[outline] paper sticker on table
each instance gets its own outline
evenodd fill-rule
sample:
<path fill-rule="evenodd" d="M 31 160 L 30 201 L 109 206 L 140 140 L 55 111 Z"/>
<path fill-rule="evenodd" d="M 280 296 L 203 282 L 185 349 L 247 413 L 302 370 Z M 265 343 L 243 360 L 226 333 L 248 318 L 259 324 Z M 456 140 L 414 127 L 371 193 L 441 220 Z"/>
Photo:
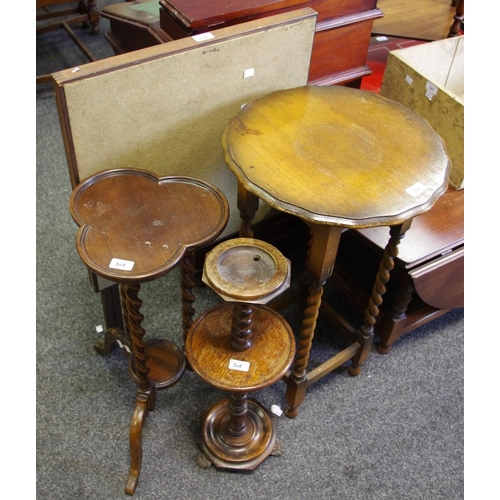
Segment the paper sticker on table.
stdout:
<path fill-rule="evenodd" d="M 111 263 L 110 261 L 109 267 L 113 269 L 118 269 L 126 271 L 131 271 L 133 268 L 135 263 L 132 261 L 114 258 L 112 258 Z"/>
<path fill-rule="evenodd" d="M 426 91 L 425 96 L 431 101 L 433 97 L 437 94 L 438 90 L 437 86 L 432 83 L 429 81 L 427 81 L 426 84 Z"/>
<path fill-rule="evenodd" d="M 409 75 L 407 74 L 405 78 L 405 81 L 410 85 L 412 85 L 413 81 L 413 78 Z"/>
<path fill-rule="evenodd" d="M 244 78 L 254 77 L 254 68 L 249 68 L 244 70 Z"/>
<path fill-rule="evenodd" d="M 280 406 L 273 404 L 271 407 L 271 412 L 279 417 L 280 416 L 284 413 L 283 412 L 280 407 Z"/>
<path fill-rule="evenodd" d="M 241 361 L 233 359 L 230 359 L 229 364 L 229 369 L 240 371 L 245 371 L 245 372 L 249 371 L 250 363 L 245 361 Z"/>
<path fill-rule="evenodd" d="M 192 36 L 192 39 L 196 41 L 196 42 L 200 42 L 208 40 L 215 38 L 215 37 L 212 33 L 208 32 L 206 33 L 204 33 Z"/>
<path fill-rule="evenodd" d="M 419 182 L 416 183 L 405 190 L 410 196 L 415 197 L 419 195 L 425 191 L 426 190 L 426 186 Z"/>

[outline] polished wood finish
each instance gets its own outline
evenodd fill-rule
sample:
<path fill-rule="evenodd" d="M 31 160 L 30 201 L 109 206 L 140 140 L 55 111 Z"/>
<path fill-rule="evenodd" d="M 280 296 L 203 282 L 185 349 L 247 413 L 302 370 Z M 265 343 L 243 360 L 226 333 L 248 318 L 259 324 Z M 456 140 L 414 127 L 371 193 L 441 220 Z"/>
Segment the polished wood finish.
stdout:
<path fill-rule="evenodd" d="M 455 8 L 450 0 L 378 0 L 377 5 L 383 13 L 383 17 L 375 20 L 373 26 L 373 34 L 424 40 L 431 41 L 447 38 L 455 13 Z"/>
<path fill-rule="evenodd" d="M 308 295 L 294 368 L 287 380 L 288 417 L 296 416 L 308 386 L 351 358 L 350 374 L 357 375 L 367 356 L 373 339 L 373 330 L 399 244 L 411 224 L 412 218 L 428 210 L 446 190 L 451 166 L 442 140 L 425 120 L 398 104 L 375 94 L 339 86 L 307 86 L 273 93 L 247 105 L 229 122 L 223 137 L 226 162 L 238 179 L 240 194 L 247 191 L 238 204 L 243 220 L 241 236 L 252 237 L 250 221 L 255 213 L 256 197 L 274 208 L 298 216 L 310 226 L 312 234 L 306 267 L 309 283 Z M 385 249 L 366 310 L 362 327 L 354 333 L 352 345 L 308 375 L 307 371 L 308 361 L 325 282 L 332 274 L 343 228 L 363 228 L 391 225 L 390 238 Z"/>
<path fill-rule="evenodd" d="M 260 18 L 270 13 L 284 12 L 296 8 L 305 7 L 307 2 L 303 0 L 262 0 L 258 2 L 241 0 L 230 3 L 226 1 L 216 0 L 210 3 L 210 4 L 201 0 L 160 0 L 160 5 L 167 12 L 173 14 L 171 19 L 181 24 L 183 29 L 189 31 L 190 35 L 204 32 L 209 27 L 211 28 L 223 25 L 238 24 L 243 19 L 248 20 Z M 165 18 L 165 22 L 168 22 L 169 18 Z"/>
<path fill-rule="evenodd" d="M 227 299 L 255 303 L 268 303 L 275 293 L 284 291 L 284 287 L 288 287 L 290 283 L 290 274 L 289 263 L 282 253 L 266 242 L 250 238 L 233 238 L 219 244 L 206 255 L 203 280 L 222 297 Z"/>
<path fill-rule="evenodd" d="M 397 103 L 370 92 L 336 86 L 328 87 L 307 86 L 272 93 L 246 105 L 228 124 L 222 138 L 227 163 L 243 186 L 277 209 L 296 215 L 309 222 L 358 228 L 398 224 L 429 209 L 446 190 L 450 164 L 443 141 L 423 118 Z"/>
<path fill-rule="evenodd" d="M 257 3 L 250 0 L 240 0 L 231 4 L 219 0 L 212 2 L 201 0 L 160 0 L 160 26 L 169 38 L 178 39 L 253 20 L 305 7 L 313 8 L 318 14 L 315 38 L 311 58 L 311 63 L 308 82 L 321 85 L 344 84 L 359 87 L 362 77 L 371 74 L 371 70 L 365 63 L 374 20 L 381 17 L 382 13 L 377 7 L 377 0 L 261 0 Z"/>
<path fill-rule="evenodd" d="M 272 385 L 280 380 L 293 361 L 294 349 L 293 333 L 284 319 L 274 310 L 261 304 L 255 305 L 244 303 L 231 303 L 227 302 L 201 314 L 188 334 L 186 342 L 186 354 L 192 368 L 206 382 L 219 389 L 231 392 L 246 392 L 255 391 Z M 251 337 L 251 341 L 245 349 L 234 349 L 231 340 L 232 335 L 240 335 L 242 329 Z M 247 372 L 229 369 L 230 361 L 235 357 L 240 361 L 249 362 L 252 368 Z"/>
<path fill-rule="evenodd" d="M 202 437 L 199 445 L 208 460 L 217 468 L 231 470 L 253 470 L 274 451 L 276 444 L 276 431 L 272 415 L 256 400 L 248 398 L 248 393 L 268 387 L 281 379 L 292 364 L 295 351 L 294 335 L 288 324 L 278 313 L 264 305 L 238 304 L 225 303 L 209 310 L 200 316 L 189 331 L 186 342 L 186 354 L 189 364 L 200 377 L 213 386 L 230 392 L 230 397 L 219 401 L 206 411 L 202 418 Z M 243 349 L 233 347 L 240 337 L 250 337 Z M 232 368 L 235 364 L 249 363 L 248 372 Z"/>
<path fill-rule="evenodd" d="M 181 378 L 185 368 L 184 352 L 170 341 L 154 339 L 146 342 L 139 295 L 141 283 L 153 280 L 165 275 L 185 259 L 190 260 L 192 250 L 215 239 L 224 230 L 229 214 L 228 203 L 220 191 L 206 182 L 190 177 L 160 177 L 144 170 L 116 169 L 97 173 L 75 187 L 70 199 L 69 206 L 72 217 L 80 227 L 76 239 L 79 256 L 88 269 L 97 275 L 120 284 L 124 331 L 114 327 L 107 330 L 100 352 L 106 353 L 116 344 L 123 348 L 129 360 L 130 375 L 137 386 L 136 405 L 130 428 L 130 467 L 125 492 L 132 495 L 137 487 L 142 463 L 142 428 L 149 411 L 154 410 L 157 390 L 172 386 Z M 182 303 L 184 338 L 193 321 L 191 289 L 183 289 L 190 278 L 183 275 L 190 264 L 183 264 L 181 268 L 183 286 Z"/>
<path fill-rule="evenodd" d="M 70 205 L 71 215 L 80 226 L 77 238 L 77 250 L 82 260 L 97 274 L 112 281 L 133 283 L 154 280 L 168 273 L 185 255 L 186 251 L 214 240 L 224 230 L 228 216 L 228 204 L 223 194 L 216 188 L 205 181 L 183 176 L 160 176 L 138 169 L 118 169 L 98 173 L 80 184 L 71 196 Z M 109 267 L 113 258 L 133 262 L 133 269 L 129 272 L 120 268 Z"/>
<path fill-rule="evenodd" d="M 401 243 L 386 295 L 387 299 L 377 319 L 376 332 L 380 338 L 376 349 L 381 353 L 388 353 L 394 344 L 401 336 L 457 307 L 464 307 L 464 191 L 450 188 L 429 211 L 414 219 L 412 228 Z M 333 278 L 335 282 L 359 309 L 366 307 L 369 290 L 369 280 L 363 280 L 362 273 L 368 276 L 374 275 L 377 263 L 380 258 L 386 240 L 386 230 L 382 228 L 368 228 L 344 234 Z"/>
<path fill-rule="evenodd" d="M 455 0 L 454 4 L 455 8 L 455 13 L 453 17 L 453 21 L 450 28 L 448 35 L 449 38 L 457 36 L 464 30 L 464 0 Z"/>
<path fill-rule="evenodd" d="M 295 352 L 295 341 L 293 332 L 287 322 L 274 310 L 264 305 L 278 292 L 284 291 L 289 285 L 290 265 L 279 251 L 268 244 L 251 238 L 238 238 L 219 244 L 207 257 L 204 268 L 204 280 L 227 302 L 212 308 L 201 315 L 189 330 L 186 340 L 186 356 L 192 368 L 204 381 L 217 388 L 230 392 L 230 397 L 218 402 L 205 412 L 202 421 L 202 435 L 200 447 L 205 456 L 215 467 L 231 470 L 253 470 L 274 451 L 276 444 L 276 434 L 273 418 L 257 401 L 248 399 L 248 393 L 270 386 L 280 380 L 291 366 Z"/>

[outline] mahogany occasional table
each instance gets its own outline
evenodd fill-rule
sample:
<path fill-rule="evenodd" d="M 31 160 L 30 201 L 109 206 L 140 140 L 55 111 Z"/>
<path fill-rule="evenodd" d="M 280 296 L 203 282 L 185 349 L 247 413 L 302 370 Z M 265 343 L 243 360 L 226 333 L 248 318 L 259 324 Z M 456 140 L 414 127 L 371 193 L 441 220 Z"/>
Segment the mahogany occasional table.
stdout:
<path fill-rule="evenodd" d="M 181 269 L 182 305 L 184 339 L 194 316 L 192 288 L 189 278 L 192 260 L 192 250 L 210 242 L 220 235 L 228 222 L 229 208 L 224 195 L 216 188 L 204 181 L 189 177 L 159 177 L 147 171 L 134 169 L 116 169 L 97 173 L 75 187 L 69 205 L 72 217 L 80 227 L 77 236 L 77 250 L 84 264 L 96 274 L 120 284 L 125 333 L 113 328 L 106 335 L 125 345 L 129 358 L 129 371 L 137 387 L 136 405 L 130 428 L 130 445 L 131 463 L 125 492 L 132 495 L 136 489 L 142 462 L 142 428 L 149 411 L 154 410 L 157 389 L 169 387 L 176 383 L 184 373 L 185 359 L 183 351 L 168 339 L 144 340 L 143 316 L 140 311 L 142 303 L 138 296 L 141 283 L 162 277 L 179 264 Z"/>
<path fill-rule="evenodd" d="M 242 219 L 240 236 L 251 237 L 253 233 L 251 227 L 260 199 L 276 209 L 300 217 L 311 229 L 306 271 L 310 284 L 293 369 L 287 376 L 287 417 L 295 417 L 304 398 L 307 387 L 351 359 L 350 374 L 357 375 L 371 348 L 373 340 L 373 329 L 401 240 L 411 224 L 412 218 L 428 210 L 446 190 L 451 166 L 443 141 L 424 119 L 399 104 L 374 93 L 338 86 L 305 86 L 272 93 L 246 105 L 227 125 L 222 140 L 228 166 L 238 178 L 238 206 Z M 313 370 L 306 372 L 325 281 L 332 275 L 340 238 L 344 228 L 365 228 L 390 225 L 390 235 L 372 291 L 361 328 L 354 333 L 352 344 Z"/>

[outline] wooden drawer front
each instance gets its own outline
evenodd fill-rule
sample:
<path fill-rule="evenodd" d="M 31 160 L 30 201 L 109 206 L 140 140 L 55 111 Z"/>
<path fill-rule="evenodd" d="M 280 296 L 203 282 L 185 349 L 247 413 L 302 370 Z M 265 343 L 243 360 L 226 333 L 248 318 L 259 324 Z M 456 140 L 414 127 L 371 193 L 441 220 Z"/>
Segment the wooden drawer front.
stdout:
<path fill-rule="evenodd" d="M 314 40 L 308 79 L 309 84 L 336 84 L 362 77 L 371 73 L 370 69 L 366 64 L 366 59 L 373 23 L 373 19 L 362 22 L 348 25 L 322 31 L 316 31 Z"/>
<path fill-rule="evenodd" d="M 145 48 L 164 43 L 168 40 L 165 34 L 163 37 L 156 31 L 154 26 L 135 24 L 131 22 L 123 22 L 119 20 L 110 20 L 111 31 L 114 37 L 119 40 L 126 52 L 128 52 Z"/>
<path fill-rule="evenodd" d="M 229 5 L 226 0 L 213 0 L 209 2 L 205 0 L 160 0 L 160 9 L 169 12 L 187 31 L 200 30 L 206 31 L 218 27 L 227 26 L 268 15 L 276 14 L 295 9 L 310 7 L 310 0 L 283 0 L 279 1 L 269 0 L 262 0 L 258 2 L 254 0 L 240 0 Z"/>
<path fill-rule="evenodd" d="M 185 26 L 176 18 L 168 11 L 162 7 L 160 7 L 160 26 L 163 31 L 168 34 L 168 36 L 174 40 L 181 39 L 199 33 L 203 32 L 208 31 L 205 27 L 201 30 L 197 30 L 191 29 Z"/>
<path fill-rule="evenodd" d="M 382 12 L 376 8 L 376 0 L 341 0 L 337 1 L 327 0 L 293 0 L 273 2 L 268 0 L 255 1 L 243 0 L 234 3 L 229 7 L 223 2 L 208 3 L 203 0 L 160 0 L 160 26 L 165 33 L 174 40 L 228 26 L 296 9 L 300 6 L 306 5 L 318 12 L 308 83 L 321 85 L 344 84 L 371 74 L 371 69 L 365 64 L 374 20 L 383 16 Z"/>
<path fill-rule="evenodd" d="M 358 13 L 366 12 L 376 8 L 377 0 L 311 0 L 307 6 L 312 8 L 318 12 L 318 20 L 319 22 L 330 19 L 347 16 Z M 383 17 L 381 11 L 379 17 Z"/>
<path fill-rule="evenodd" d="M 160 0 L 159 4 L 163 10 L 170 12 L 171 16 L 177 19 L 187 32 L 202 29 L 208 30 L 216 26 L 228 25 L 268 15 L 272 15 L 294 9 L 309 7 L 318 12 L 318 21 L 342 17 L 375 9 L 377 0 L 257 0 L 240 0 L 229 3 L 222 0 L 214 0 L 210 2 L 203 0 Z"/>
<path fill-rule="evenodd" d="M 464 246 L 458 249 L 417 268 L 409 272 L 414 284 L 415 290 L 423 301 L 432 306 L 441 309 L 451 309 L 464 306 Z"/>

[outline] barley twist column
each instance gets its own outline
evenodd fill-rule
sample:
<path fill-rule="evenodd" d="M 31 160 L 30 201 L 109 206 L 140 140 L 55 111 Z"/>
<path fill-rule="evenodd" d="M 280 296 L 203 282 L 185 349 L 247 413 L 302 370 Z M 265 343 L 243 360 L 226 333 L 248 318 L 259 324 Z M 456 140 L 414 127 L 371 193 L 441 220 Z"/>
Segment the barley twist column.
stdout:
<path fill-rule="evenodd" d="M 183 335 L 184 341 L 190 327 L 192 325 L 195 312 L 193 305 L 195 298 L 193 291 L 195 284 L 195 261 L 193 252 L 187 251 L 180 264 L 181 282 L 182 321 L 183 331 Z"/>
<path fill-rule="evenodd" d="M 398 254 L 398 247 L 406 231 L 410 228 L 412 220 L 410 219 L 402 224 L 390 227 L 390 238 L 388 243 L 385 248 L 372 291 L 364 317 L 364 322 L 357 334 L 362 337 L 363 349 L 352 359 L 352 364 L 349 368 L 349 373 L 354 376 L 358 375 L 361 369 L 360 364 L 365 361 L 373 342 L 374 328 L 379 312 L 379 308 L 383 302 L 383 297 L 386 291 L 386 285 L 390 279 L 390 273 L 394 267 L 394 260 Z"/>

